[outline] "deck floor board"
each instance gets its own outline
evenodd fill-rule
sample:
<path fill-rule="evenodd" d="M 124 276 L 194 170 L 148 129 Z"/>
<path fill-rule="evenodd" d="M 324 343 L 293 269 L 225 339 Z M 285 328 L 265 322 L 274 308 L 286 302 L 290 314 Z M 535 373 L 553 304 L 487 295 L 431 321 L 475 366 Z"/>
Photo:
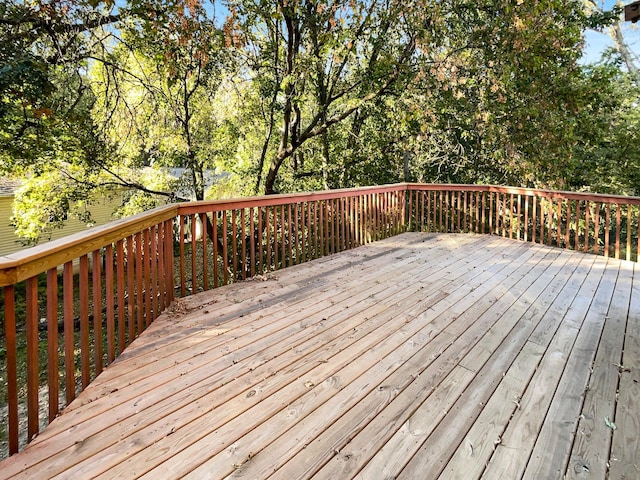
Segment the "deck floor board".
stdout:
<path fill-rule="evenodd" d="M 134 478 L 361 479 L 590 478 L 640 478 L 638 464 L 640 271 L 635 264 L 491 236 L 409 233 L 177 301 L 22 452 L 0 463 L 0 478 Z M 605 424 L 604 415 L 617 425 L 615 430 Z"/>

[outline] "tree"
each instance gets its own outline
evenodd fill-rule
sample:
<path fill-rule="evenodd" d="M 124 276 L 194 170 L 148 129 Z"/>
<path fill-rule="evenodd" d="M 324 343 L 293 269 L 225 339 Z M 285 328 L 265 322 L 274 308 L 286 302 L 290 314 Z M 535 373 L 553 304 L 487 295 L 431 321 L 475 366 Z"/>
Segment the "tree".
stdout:
<path fill-rule="evenodd" d="M 615 7 L 609 11 L 605 11 L 603 5 L 599 4 L 596 0 L 584 0 L 585 7 L 593 16 L 603 20 L 588 26 L 601 31 L 606 31 L 609 36 L 613 41 L 616 49 L 620 56 L 629 73 L 631 73 L 636 82 L 640 81 L 638 77 L 640 73 L 637 64 L 637 56 L 633 54 L 629 47 L 624 34 L 622 26 L 622 19 L 623 11 L 622 4 L 619 0 Z"/>
<path fill-rule="evenodd" d="M 593 107 L 589 113 L 584 115 L 580 122 L 581 141 L 575 144 L 574 161 L 567 177 L 569 188 L 607 193 L 640 196 L 640 115 L 637 102 L 640 97 L 640 89 L 633 74 L 620 68 L 626 63 L 621 56 L 612 52 L 604 58 L 602 64 L 585 67 L 585 76 L 595 87 L 590 101 Z"/>
<path fill-rule="evenodd" d="M 427 143 L 422 150 L 424 157 L 414 159 L 427 177 L 456 182 L 485 182 L 562 188 L 566 182 L 566 174 L 577 141 L 581 139 L 576 124 L 590 106 L 593 85 L 586 82 L 578 61 L 581 55 L 582 35 L 586 27 L 602 20 L 586 15 L 580 1 L 562 2 L 551 0 L 539 0 L 530 2 L 454 2 L 446 21 L 449 27 L 447 46 L 442 52 L 445 59 L 438 65 L 434 65 L 422 76 L 421 87 L 428 98 L 421 109 L 424 113 L 420 136 Z M 440 142 L 454 153 L 448 155 L 439 148 Z"/>
<path fill-rule="evenodd" d="M 26 234 L 34 241 L 68 216 L 85 214 L 83 207 L 73 210 L 78 200 L 90 198 L 92 192 L 121 187 L 131 190 L 129 205 L 120 210 L 125 213 L 155 205 L 163 198 L 170 201 L 178 198 L 175 184 L 165 175 L 141 175 L 137 172 L 144 166 L 185 166 L 191 176 L 185 185 L 190 197 L 204 199 L 203 173 L 217 157 L 228 156 L 233 147 L 234 127 L 223 119 L 215 130 L 222 142 L 211 144 L 212 122 L 216 119 L 211 103 L 225 67 L 223 36 L 206 9 L 198 2 L 168 4 L 151 1 L 132 1 L 116 9 L 112 2 L 75 1 L 40 3 L 32 7 L 16 4 L 4 9 L 0 24 L 4 41 L 11 49 L 2 51 L 4 67 L 0 72 L 0 92 L 3 96 L 0 144 L 2 159 L 0 173 L 32 178 L 18 194 L 15 219 L 17 230 Z M 48 213 L 34 212 L 27 214 L 28 207 L 37 208 L 32 201 L 38 195 Z"/>
<path fill-rule="evenodd" d="M 101 40 L 99 32 L 102 27 L 119 20 L 112 3 L 56 0 L 31 2 L 20 2 L 9 0 L 0 5 L 0 159 L 0 174 L 17 173 L 30 169 L 37 171 L 46 167 L 51 155 L 52 143 L 64 143 L 57 140 L 76 136 L 79 131 L 84 138 L 82 142 L 74 142 L 74 149 L 81 146 L 93 155 L 96 144 L 90 134 L 92 126 L 88 113 L 93 98 L 83 79 L 88 52 L 94 42 Z"/>
<path fill-rule="evenodd" d="M 145 2 L 144 7 L 149 19 L 128 22 L 122 29 L 122 42 L 110 52 L 107 59 L 96 64 L 94 89 L 99 93 L 100 101 L 95 112 L 103 124 L 109 141 L 123 149 L 123 160 L 135 169 L 143 166 L 186 167 L 189 176 L 188 189 L 194 199 L 203 200 L 205 195 L 204 170 L 215 166 L 215 161 L 233 154 L 237 132 L 227 116 L 216 111 L 222 104 L 216 101 L 216 95 L 224 95 L 225 79 L 231 70 L 231 62 L 224 45 L 224 35 L 201 4 L 192 1 L 185 9 L 180 3 L 176 8 L 167 8 L 161 2 L 151 3 Z M 157 195 L 173 196 L 173 192 L 156 191 Z M 121 177 L 124 186 L 138 187 Z"/>
<path fill-rule="evenodd" d="M 386 94 L 410 66 L 422 25 L 416 20 L 425 14 L 423 2 L 405 3 L 393 0 L 381 2 L 344 0 L 333 2 L 309 1 L 279 1 L 272 4 L 250 0 L 231 2 L 232 21 L 229 23 L 246 44 L 249 51 L 256 52 L 248 66 L 254 78 L 260 78 L 265 97 L 269 99 L 267 129 L 258 167 L 258 186 L 261 182 L 263 166 L 276 122 L 280 122 L 279 137 L 264 177 L 264 191 L 268 194 L 276 192 L 280 168 L 287 159 L 292 159 L 294 171 L 303 163 L 298 155 L 303 145 L 313 139 L 320 139 L 325 183 L 327 169 L 330 162 L 328 132 L 332 126 L 340 124 L 369 102 Z"/>

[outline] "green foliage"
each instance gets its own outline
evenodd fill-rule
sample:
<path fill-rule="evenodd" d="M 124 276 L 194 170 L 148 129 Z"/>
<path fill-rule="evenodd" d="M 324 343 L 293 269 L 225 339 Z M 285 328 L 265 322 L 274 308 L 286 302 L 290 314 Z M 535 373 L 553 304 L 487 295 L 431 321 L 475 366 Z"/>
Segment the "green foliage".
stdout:
<path fill-rule="evenodd" d="M 82 204 L 95 192 L 124 187 L 129 193 L 118 214 L 127 215 L 173 200 L 354 186 L 407 180 L 527 185 L 638 194 L 639 182 L 638 89 L 614 57 L 596 66 L 580 67 L 584 29 L 606 27 L 617 20 L 617 13 L 585 8 L 584 0 L 374 1 L 365 0 L 289 1 L 228 0 L 222 11 L 219 4 L 200 1 L 129 0 L 118 5 L 109 0 L 52 0 L 27 3 L 11 0 L 0 5 L 0 173 L 28 179 L 18 197 L 15 220 L 19 233 L 34 243 L 68 216 L 84 216 Z M 187 169 L 180 185 L 166 174 L 173 166 Z M 205 173 L 216 172 L 220 181 L 206 189 Z"/>
<path fill-rule="evenodd" d="M 581 139 L 576 143 L 572 158 L 571 167 L 567 174 L 568 188 L 637 196 L 640 195 L 640 108 L 640 88 L 632 75 L 621 70 L 621 59 L 614 54 L 605 58 L 600 65 L 591 66 L 585 69 L 585 79 L 593 85 L 593 94 L 590 98 L 589 108 L 585 110 L 579 124 Z"/>
<path fill-rule="evenodd" d="M 14 214 L 12 220 L 17 235 L 25 239 L 26 244 L 36 244 L 42 237 L 47 238 L 52 230 L 61 226 L 69 217 L 74 216 L 83 221 L 89 223 L 91 219 L 86 210 L 82 208 L 87 195 L 87 190 L 80 189 L 77 184 L 56 170 L 51 170 L 38 176 L 31 177 L 16 193 L 17 200 L 14 204 Z"/>

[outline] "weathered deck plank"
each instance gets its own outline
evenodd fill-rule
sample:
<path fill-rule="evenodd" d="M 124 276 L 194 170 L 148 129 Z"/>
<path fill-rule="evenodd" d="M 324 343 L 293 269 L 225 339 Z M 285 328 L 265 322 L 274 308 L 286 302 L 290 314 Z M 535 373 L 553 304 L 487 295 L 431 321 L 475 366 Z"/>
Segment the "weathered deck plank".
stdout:
<path fill-rule="evenodd" d="M 604 277 L 603 282 L 610 293 L 601 299 L 596 298 L 589 312 L 585 325 L 594 327 L 593 335 L 589 344 L 582 347 L 587 354 L 592 356 L 596 351 L 594 363 L 585 367 L 592 369 L 591 378 L 585 389 L 585 398 L 577 429 L 567 474 L 567 478 L 581 478 L 604 477 L 607 468 L 612 432 L 606 421 L 613 422 L 616 394 L 618 385 L 616 367 L 620 361 L 624 337 L 624 327 L 628 313 L 633 267 L 629 264 L 622 264 L 617 279 Z M 618 286 L 615 298 L 610 294 Z"/>
<path fill-rule="evenodd" d="M 494 237 L 471 235 L 407 234 L 280 271 L 260 279 L 185 298 L 160 318 L 23 452 L 0 463 L 0 478 L 355 478 L 565 478 L 605 479 L 609 462 L 612 478 L 630 478 L 638 467 L 640 270 L 634 264 Z M 616 424 L 616 431 L 604 424 L 603 414 Z"/>
<path fill-rule="evenodd" d="M 640 314 L 640 283 L 638 279 L 640 275 L 640 264 L 636 263 L 634 267 L 634 281 L 632 289 L 622 355 L 618 365 L 620 380 L 618 388 L 619 395 L 614 418 L 616 428 L 613 432 L 613 441 L 610 462 L 610 479 L 623 479 L 640 478 Z"/>

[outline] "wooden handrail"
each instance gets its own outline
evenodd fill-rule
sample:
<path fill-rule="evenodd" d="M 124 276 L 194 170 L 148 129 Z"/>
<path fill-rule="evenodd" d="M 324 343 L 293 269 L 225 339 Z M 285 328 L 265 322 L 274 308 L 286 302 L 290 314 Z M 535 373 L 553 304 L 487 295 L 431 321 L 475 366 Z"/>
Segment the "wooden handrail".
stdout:
<path fill-rule="evenodd" d="M 0 256 L 0 287 L 17 283 L 54 267 L 76 259 L 83 255 L 169 219 L 178 215 L 178 203 L 161 207 L 126 218 L 95 227 L 40 245 L 29 248 L 4 256 Z"/>
<path fill-rule="evenodd" d="M 594 201 L 605 203 L 614 203 L 634 205 L 640 205 L 640 197 L 584 192 L 575 192 L 556 190 L 538 189 L 522 187 L 487 185 L 447 184 L 427 184 L 405 183 L 407 189 L 414 191 L 450 191 L 485 192 L 515 194 L 544 197 L 555 199 L 565 199 L 585 201 Z"/>
<path fill-rule="evenodd" d="M 325 191 L 250 197 L 210 201 L 190 202 L 169 205 L 93 228 L 5 256 L 0 256 L 0 287 L 17 283 L 45 271 L 54 266 L 63 264 L 95 249 L 161 222 L 180 215 L 236 209 L 250 206 L 257 207 L 299 202 L 315 201 L 340 197 L 353 197 L 365 192 L 381 193 L 405 189 L 413 191 L 456 191 L 501 193 L 543 197 L 553 199 L 562 199 L 634 205 L 640 205 L 640 197 L 632 197 L 584 192 L 573 192 L 490 185 L 436 184 L 399 183 L 385 186 L 342 189 Z"/>
<path fill-rule="evenodd" d="M 38 347 L 47 347 L 48 420 L 52 420 L 59 413 L 58 393 L 63 393 L 67 403 L 108 365 L 178 296 L 185 296 L 351 248 L 407 231 L 464 232 L 495 235 L 620 258 L 639 260 L 640 198 L 489 185 L 403 184 L 174 204 L 159 208 L 0 258 L 0 316 L 4 321 L 4 339 L 7 379 L 9 453 L 16 453 L 39 429 L 39 391 L 43 374 L 38 364 Z M 18 350 L 28 352 L 24 376 L 19 374 Z M 21 402 L 27 408 L 27 427 L 21 428 L 18 415 Z M 39 329 L 47 329 L 46 340 L 39 337 Z M 61 382 L 59 365 L 65 365 Z M 76 375 L 76 361 L 81 367 Z"/>
<path fill-rule="evenodd" d="M 640 197 L 632 197 L 584 192 L 571 192 L 491 185 L 471 185 L 407 184 L 410 199 L 414 201 L 410 210 L 421 215 L 420 227 L 437 231 L 469 231 L 499 235 L 597 254 L 630 260 L 640 261 L 638 241 L 640 234 Z M 425 217 L 422 202 L 426 202 L 430 217 Z"/>

